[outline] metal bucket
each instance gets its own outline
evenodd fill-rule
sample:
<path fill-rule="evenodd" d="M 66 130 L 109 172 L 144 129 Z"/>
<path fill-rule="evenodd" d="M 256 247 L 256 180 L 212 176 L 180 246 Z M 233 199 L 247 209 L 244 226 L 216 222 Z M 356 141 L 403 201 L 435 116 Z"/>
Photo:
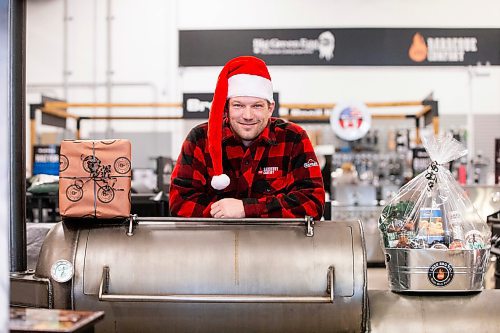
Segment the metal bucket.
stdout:
<path fill-rule="evenodd" d="M 386 262 L 388 274 L 390 289 L 397 292 L 466 292 L 481 291 L 483 288 L 483 278 L 485 273 L 490 251 L 489 249 L 469 250 L 412 249 L 402 249 L 390 248 L 385 250 Z"/>

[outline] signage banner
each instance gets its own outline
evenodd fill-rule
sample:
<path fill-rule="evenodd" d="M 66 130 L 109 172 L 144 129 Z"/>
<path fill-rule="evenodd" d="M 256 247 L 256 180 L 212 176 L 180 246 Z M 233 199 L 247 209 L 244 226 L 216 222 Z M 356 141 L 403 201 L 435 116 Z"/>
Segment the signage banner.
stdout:
<path fill-rule="evenodd" d="M 32 175 L 44 174 L 55 175 L 59 175 L 60 161 L 60 145 L 35 145 L 33 148 L 33 164 Z"/>
<path fill-rule="evenodd" d="M 183 119 L 208 119 L 208 117 L 213 98 L 213 93 L 183 93 Z M 273 93 L 273 98 L 275 103 L 275 107 L 272 116 L 275 117 L 279 117 L 279 93 Z"/>
<path fill-rule="evenodd" d="M 61 128 L 66 128 L 66 118 L 56 116 L 51 114 L 43 113 L 42 112 L 41 122 L 44 126 L 45 125 L 53 126 Z"/>
<path fill-rule="evenodd" d="M 61 128 L 66 128 L 66 118 L 46 113 L 42 113 L 41 123 L 45 125 L 53 126 Z M 43 95 L 42 96 L 42 103 L 49 102 L 66 102 L 63 100 L 57 99 Z M 65 109 L 61 109 L 61 111 L 67 112 L 67 109 L 63 108 Z"/>
<path fill-rule="evenodd" d="M 269 65 L 301 65 L 312 66 L 316 65 L 339 66 L 465 66 L 483 64 L 500 65 L 500 29 L 434 29 L 412 28 L 325 28 L 321 29 L 279 29 L 245 30 L 179 30 L 179 66 L 222 66 L 229 60 L 240 55 L 253 55 L 261 58 Z"/>

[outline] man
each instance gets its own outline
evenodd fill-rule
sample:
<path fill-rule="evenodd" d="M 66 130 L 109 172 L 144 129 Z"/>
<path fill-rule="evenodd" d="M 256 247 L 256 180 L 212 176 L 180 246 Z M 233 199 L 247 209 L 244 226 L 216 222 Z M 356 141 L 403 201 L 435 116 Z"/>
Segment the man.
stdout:
<path fill-rule="evenodd" d="M 308 215 L 320 220 L 324 207 L 325 193 L 320 169 L 311 143 L 305 131 L 297 125 L 271 116 L 274 110 L 273 91 L 271 80 L 266 64 L 256 57 L 242 56 L 229 61 L 222 70 L 219 76 L 209 116 L 208 122 L 197 126 L 191 130 L 183 144 L 182 149 L 172 175 L 170 194 L 170 208 L 172 216 L 228 218 L 261 217 L 302 217 Z"/>

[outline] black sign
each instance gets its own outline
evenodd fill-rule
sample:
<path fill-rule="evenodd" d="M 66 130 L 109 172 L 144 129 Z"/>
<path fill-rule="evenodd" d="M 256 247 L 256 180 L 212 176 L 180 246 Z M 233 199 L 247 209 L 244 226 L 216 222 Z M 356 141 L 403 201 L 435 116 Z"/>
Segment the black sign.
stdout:
<path fill-rule="evenodd" d="M 208 119 L 208 117 L 213 98 L 213 93 L 183 93 L 183 119 Z M 279 93 L 273 93 L 273 98 L 275 103 L 275 107 L 272 116 L 277 118 L 279 115 Z"/>
<path fill-rule="evenodd" d="M 66 118 L 42 112 L 41 124 L 52 126 L 63 128 L 66 128 Z M 49 102 L 65 102 L 65 101 L 57 99 L 42 95 L 42 103 Z M 65 108 L 61 110 L 65 112 L 67 111 Z"/>
<path fill-rule="evenodd" d="M 183 93 L 183 118 L 188 119 L 208 119 L 208 116 L 210 109 L 213 97 L 213 93 Z"/>
<path fill-rule="evenodd" d="M 41 122 L 44 126 L 45 125 L 53 126 L 61 128 L 66 128 L 66 118 L 60 117 L 50 114 L 46 113 L 42 113 Z"/>
<path fill-rule="evenodd" d="M 464 66 L 482 64 L 500 65 L 500 29 L 429 29 L 407 28 L 402 29 L 370 28 L 349 29 L 326 28 L 322 29 L 277 29 L 255 30 L 179 30 L 179 66 L 221 66 L 234 57 L 242 55 L 254 55 L 263 59 L 269 65 L 320 65 L 343 66 Z"/>

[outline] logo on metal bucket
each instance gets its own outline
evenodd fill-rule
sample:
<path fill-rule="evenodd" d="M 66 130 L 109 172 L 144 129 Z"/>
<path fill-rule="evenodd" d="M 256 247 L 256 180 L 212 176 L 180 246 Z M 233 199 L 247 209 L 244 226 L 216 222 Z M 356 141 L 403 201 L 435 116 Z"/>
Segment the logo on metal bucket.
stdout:
<path fill-rule="evenodd" d="M 443 287 L 449 284 L 452 280 L 454 275 L 454 271 L 452 265 L 447 262 L 443 261 L 439 261 L 430 266 L 428 273 L 428 277 L 430 282 L 434 285 L 438 287 Z"/>

